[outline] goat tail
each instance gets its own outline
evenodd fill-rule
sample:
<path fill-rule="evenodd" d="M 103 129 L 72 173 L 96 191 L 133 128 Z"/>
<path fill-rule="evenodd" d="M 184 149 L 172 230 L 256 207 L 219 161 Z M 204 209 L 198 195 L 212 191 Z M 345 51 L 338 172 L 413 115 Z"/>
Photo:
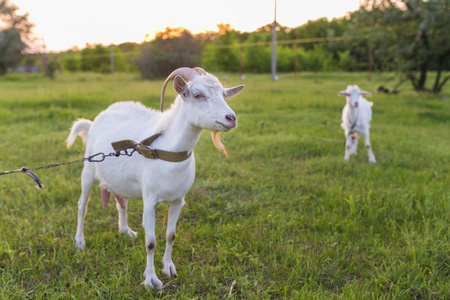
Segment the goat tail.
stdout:
<path fill-rule="evenodd" d="M 220 135 L 220 131 L 211 131 L 211 137 L 214 144 L 217 150 L 218 150 L 222 153 L 227 157 L 228 157 L 227 151 L 226 151 L 225 147 L 221 141 Z"/>
<path fill-rule="evenodd" d="M 80 118 L 73 123 L 70 133 L 66 141 L 67 147 L 68 148 L 70 148 L 78 136 L 80 136 L 85 144 L 86 144 L 86 139 L 88 132 L 91 127 L 93 123 L 92 121 L 86 119 Z"/>

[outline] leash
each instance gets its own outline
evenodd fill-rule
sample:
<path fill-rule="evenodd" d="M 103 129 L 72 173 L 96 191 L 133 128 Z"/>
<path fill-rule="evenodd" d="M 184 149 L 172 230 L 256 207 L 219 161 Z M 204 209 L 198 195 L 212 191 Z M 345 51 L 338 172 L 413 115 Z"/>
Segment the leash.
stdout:
<path fill-rule="evenodd" d="M 31 171 L 43 169 L 47 169 L 61 166 L 68 165 L 85 162 L 85 161 L 92 162 L 100 162 L 104 161 L 106 157 L 116 156 L 116 157 L 124 155 L 131 156 L 135 152 L 134 148 L 130 153 L 129 150 L 133 148 L 130 147 L 130 149 L 123 149 L 112 152 L 108 154 L 105 154 L 102 152 L 86 157 L 80 159 L 58 163 L 55 163 L 47 165 L 31 168 L 22 167 L 22 168 L 16 170 L 0 172 L 0 176 L 3 175 L 18 173 L 24 173 L 30 176 L 36 183 L 38 189 L 43 188 L 44 186 L 38 176 Z"/>
<path fill-rule="evenodd" d="M 155 149 L 149 146 L 151 143 L 163 133 L 160 132 L 138 143 L 137 143 L 132 140 L 125 140 L 112 143 L 112 145 L 115 151 L 107 154 L 100 152 L 96 154 L 76 160 L 50 164 L 48 165 L 31 168 L 22 167 L 22 168 L 16 170 L 0 172 L 0 176 L 3 175 L 18 173 L 23 173 L 29 175 L 36 183 L 38 189 L 43 188 L 44 186 L 38 176 L 31 171 L 46 169 L 67 165 L 81 163 L 86 161 L 94 163 L 103 162 L 107 157 L 132 156 L 135 151 L 147 158 L 152 159 L 159 159 L 171 162 L 181 162 L 191 157 L 192 151 L 176 152 L 172 152 L 163 150 Z"/>

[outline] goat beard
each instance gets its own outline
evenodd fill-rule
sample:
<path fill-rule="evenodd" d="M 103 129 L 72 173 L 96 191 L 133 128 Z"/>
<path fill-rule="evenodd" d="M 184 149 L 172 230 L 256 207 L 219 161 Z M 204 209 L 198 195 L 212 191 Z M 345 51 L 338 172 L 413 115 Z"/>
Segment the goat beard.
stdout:
<path fill-rule="evenodd" d="M 214 144 L 217 150 L 218 150 L 222 153 L 227 157 L 228 157 L 228 155 L 224 145 L 222 144 L 220 136 L 220 131 L 211 131 L 211 137 Z"/>

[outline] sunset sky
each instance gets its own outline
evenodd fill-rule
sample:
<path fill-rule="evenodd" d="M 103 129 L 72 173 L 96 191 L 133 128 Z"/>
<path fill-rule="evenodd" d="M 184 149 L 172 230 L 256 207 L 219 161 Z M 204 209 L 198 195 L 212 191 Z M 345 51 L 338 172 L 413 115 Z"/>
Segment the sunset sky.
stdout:
<path fill-rule="evenodd" d="M 274 18 L 274 0 L 126 0 L 12 0 L 20 9 L 21 13 L 28 12 L 30 21 L 36 25 L 34 31 L 40 39 L 44 35 L 47 51 L 61 51 L 77 46 L 81 48 L 87 43 L 118 44 L 129 41 L 141 43 L 147 34 L 152 34 L 167 27 L 185 27 L 193 33 L 198 33 L 205 30 L 217 30 L 216 23 L 229 23 L 232 28 L 241 31 L 253 31 L 257 28 L 272 22 Z M 277 0 L 277 21 L 282 25 L 292 27 L 300 26 L 308 21 L 324 17 L 332 18 L 345 16 L 347 12 L 357 10 L 360 0 Z"/>

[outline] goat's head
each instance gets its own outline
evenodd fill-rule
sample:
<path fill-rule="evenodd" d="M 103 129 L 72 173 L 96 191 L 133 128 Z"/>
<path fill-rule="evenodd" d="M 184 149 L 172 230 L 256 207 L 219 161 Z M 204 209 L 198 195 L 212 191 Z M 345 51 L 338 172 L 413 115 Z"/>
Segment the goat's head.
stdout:
<path fill-rule="evenodd" d="M 358 107 L 358 102 L 359 100 L 361 95 L 371 95 L 371 93 L 366 91 L 362 91 L 357 85 L 348 85 L 346 90 L 342 91 L 341 91 L 337 94 L 341 96 L 346 96 L 347 103 L 352 107 Z"/>
<path fill-rule="evenodd" d="M 211 131 L 211 135 L 216 148 L 227 156 L 224 146 L 220 141 L 219 132 L 226 132 L 236 127 L 237 123 L 236 116 L 233 110 L 229 107 L 224 98 L 233 97 L 243 90 L 244 85 L 228 88 L 224 88 L 220 83 L 216 77 L 197 67 L 198 68 L 180 68 L 172 72 L 167 78 L 163 86 L 161 96 L 161 112 L 164 108 L 164 99 L 165 89 L 169 81 L 173 78 L 174 82 L 173 85 L 175 90 L 181 97 L 189 109 L 189 117 L 193 125 Z"/>

